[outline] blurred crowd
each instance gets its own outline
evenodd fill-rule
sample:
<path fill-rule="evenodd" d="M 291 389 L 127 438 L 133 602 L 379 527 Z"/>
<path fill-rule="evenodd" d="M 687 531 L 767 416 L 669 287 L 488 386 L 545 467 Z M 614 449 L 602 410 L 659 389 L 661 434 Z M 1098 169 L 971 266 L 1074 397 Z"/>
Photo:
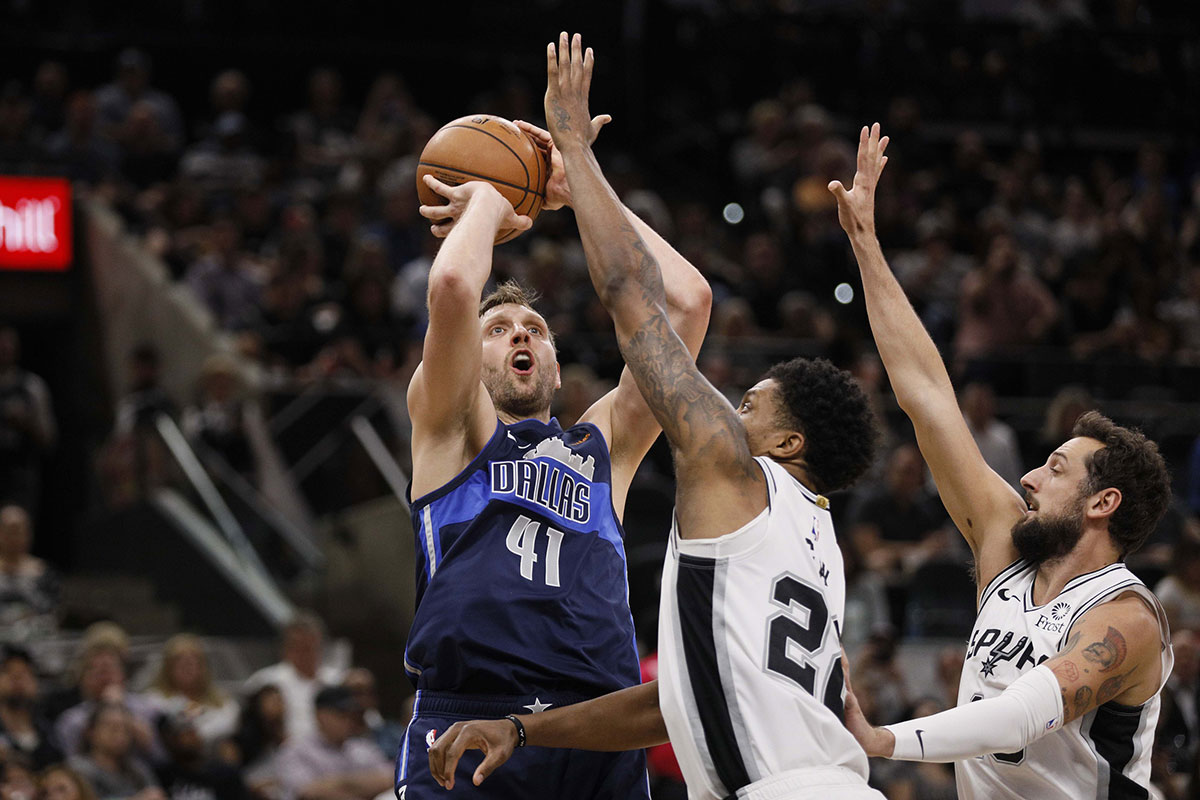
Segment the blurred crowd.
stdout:
<path fill-rule="evenodd" d="M 302 613 L 283 629 L 279 661 L 230 686 L 216 681 L 204 641 L 187 633 L 171 637 L 154 656 L 139 663 L 131 656 L 130 637 L 113 622 L 96 623 L 81 634 L 69 667 L 57 675 L 44 669 L 37 655 L 38 644 L 0 646 L 0 796 L 8 800 L 103 800 L 114 797 L 141 800 L 276 800 L 392 797 L 393 762 L 407 723 L 383 718 L 379 710 L 374 675 L 360 667 L 338 669 L 323 662 L 324 628 L 318 618 Z"/>
<path fill-rule="evenodd" d="M 896 2 L 862 30 L 831 38 L 849 72 L 753 83 L 763 91 L 708 114 L 704 91 L 678 80 L 659 111 L 674 122 L 640 150 L 606 129 L 597 148 L 620 196 L 701 270 L 714 288 L 712 323 L 700 366 L 712 384 L 734 399 L 772 362 L 797 354 L 828 357 L 859 377 L 885 426 L 883 456 L 866 481 L 834 503 L 847 572 L 846 643 L 860 700 L 877 723 L 953 706 L 962 654 L 952 647 L 938 655 L 932 684 L 906 675 L 896 648 L 906 637 L 965 638 L 975 613 L 966 550 L 947 518 L 870 343 L 853 264 L 826 184 L 853 175 L 856 126 L 877 117 L 893 140 L 878 197 L 878 232 L 896 274 L 951 367 L 969 426 L 990 465 L 1012 483 L 1066 438 L 1078 413 L 1114 399 L 1196 400 L 1180 371 L 1200 365 L 1200 150 L 1168 123 L 1200 81 L 1200 61 L 1141 2 L 965 2 L 988 25 L 939 46 L 915 28 L 902 35 Z M 261 113 L 262 77 L 249 68 L 211 74 L 204 103 L 181 104 L 180 88 L 160 83 L 146 52 L 118 52 L 107 77 L 91 81 L 54 59 L 0 86 L 0 164 L 48 163 L 116 207 L 133 233 L 274 386 L 309 386 L 348 377 L 404 385 L 420 354 L 427 272 L 438 245 L 417 211 L 414 170 L 421 147 L 442 122 L 418 105 L 404 75 L 386 70 L 356 89 L 333 67 L 302 74 L 307 101 L 283 114 Z M 0 666 L 0 740 L 8 744 L 0 797 L 50 797 L 276 797 L 369 796 L 398 743 L 396 727 L 371 706 L 370 673 L 320 671 L 320 624 L 307 618 L 285 632 L 283 661 L 238 687 L 215 688 L 197 639 L 173 639 L 145 693 L 126 690 L 127 648 L 112 628 L 89 631 L 70 675 L 46 675 L 28 650 L 8 649 Z M 0 620 L 33 643 L 59 619 L 55 570 L 29 554 L 41 466 L 57 435 L 51 399 L 42 379 L 22 369 L 17 333 L 0 332 L 0 534 Z M 1167 690 L 1154 769 L 1169 798 L 1199 797 L 1200 694 L 1200 438 L 1185 459 L 1171 452 L 1179 498 L 1134 566 L 1157 590 L 1172 618 L 1177 664 Z M 160 354 L 148 344 L 135 350 L 102 467 L 109 499 L 133 498 L 164 469 L 162 452 L 138 435 L 166 413 L 195 445 L 253 481 L 255 456 L 248 424 L 260 410 L 223 356 L 207 362 L 192 402 L 179 409 L 159 386 Z M 494 275 L 534 287 L 559 343 L 563 385 L 554 411 L 566 426 L 615 381 L 621 366 L 609 319 L 593 294 L 570 212 L 544 212 L 531 232 L 496 250 Z M 526 72 L 501 79 L 461 109 L 537 122 L 541 87 Z M 952 772 L 940 765 L 880 764 L 872 772 L 891 798 L 954 797 Z M 765 18 L 779 42 L 792 35 L 819 53 L 786 2 L 740 2 L 730 42 Z M 702 41 L 724 12 L 716 4 L 680 4 L 680 40 Z M 1037 421 L 1005 419 L 1005 399 L 1039 399 Z M 678 791 L 667 759 L 655 759 L 661 798 Z M 1086 367 L 1110 368 L 1118 377 L 1105 386 L 1088 385 Z M 880 74 L 895 74 L 906 90 L 883 97 Z M 1013 363 L 1046 363 L 1040 383 Z M 732 96 L 714 80 L 713 98 Z"/>

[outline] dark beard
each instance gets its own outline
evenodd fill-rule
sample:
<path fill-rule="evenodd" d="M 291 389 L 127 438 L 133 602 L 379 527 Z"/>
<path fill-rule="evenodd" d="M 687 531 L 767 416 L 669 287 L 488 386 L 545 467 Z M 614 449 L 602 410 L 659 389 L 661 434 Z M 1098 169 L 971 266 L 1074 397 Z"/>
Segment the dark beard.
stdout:
<path fill-rule="evenodd" d="M 1043 517 L 1023 518 L 1013 526 L 1011 535 L 1014 546 L 1021 558 L 1036 565 L 1060 559 L 1069 553 L 1081 539 L 1083 532 L 1083 496 L 1066 514 L 1052 517 Z"/>
<path fill-rule="evenodd" d="M 537 384 L 525 391 L 521 391 L 521 387 L 514 382 L 509 381 L 505 375 L 488 374 L 485 370 L 483 380 L 497 411 L 505 413 L 518 419 L 534 418 L 547 411 L 551 404 L 555 390 L 552 378 L 548 379 L 540 376 Z"/>

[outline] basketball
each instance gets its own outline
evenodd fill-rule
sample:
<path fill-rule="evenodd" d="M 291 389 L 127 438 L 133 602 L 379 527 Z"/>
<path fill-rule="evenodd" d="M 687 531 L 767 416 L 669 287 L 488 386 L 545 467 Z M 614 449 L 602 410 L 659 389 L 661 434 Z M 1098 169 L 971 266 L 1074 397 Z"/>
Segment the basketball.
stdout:
<path fill-rule="evenodd" d="M 483 180 L 492 184 L 512 205 L 517 214 L 536 219 L 544 203 L 548 165 L 544 156 L 532 139 L 509 120 L 489 115 L 478 114 L 462 117 L 446 124 L 431 137 L 420 155 L 417 173 L 417 188 L 420 202 L 425 205 L 443 205 L 447 201 L 424 184 L 423 177 L 428 174 L 449 185 L 458 185 L 473 180 Z M 508 229 L 499 231 L 496 244 L 513 239 L 520 231 Z"/>

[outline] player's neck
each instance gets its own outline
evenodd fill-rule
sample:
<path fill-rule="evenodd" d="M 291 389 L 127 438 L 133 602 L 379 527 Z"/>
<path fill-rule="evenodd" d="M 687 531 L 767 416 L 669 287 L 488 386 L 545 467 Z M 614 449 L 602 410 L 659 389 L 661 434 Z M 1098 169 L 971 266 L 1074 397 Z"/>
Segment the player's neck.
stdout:
<path fill-rule="evenodd" d="M 549 407 L 539 414 L 528 416 L 521 416 L 512 414 L 501 409 L 497 409 L 497 416 L 504 424 L 509 425 L 531 419 L 535 419 L 544 423 L 549 423 L 551 417 Z"/>
<path fill-rule="evenodd" d="M 785 461 L 776 459 L 776 462 L 782 467 L 808 490 L 815 494 L 820 494 L 820 492 L 816 487 L 815 483 L 802 462 L 798 461 Z"/>
<path fill-rule="evenodd" d="M 1033 599 L 1035 605 L 1043 605 L 1057 597 L 1072 579 L 1098 570 L 1121 560 L 1106 529 L 1094 529 L 1086 532 L 1073 549 L 1062 558 L 1044 562 L 1039 566 L 1034 584 Z"/>

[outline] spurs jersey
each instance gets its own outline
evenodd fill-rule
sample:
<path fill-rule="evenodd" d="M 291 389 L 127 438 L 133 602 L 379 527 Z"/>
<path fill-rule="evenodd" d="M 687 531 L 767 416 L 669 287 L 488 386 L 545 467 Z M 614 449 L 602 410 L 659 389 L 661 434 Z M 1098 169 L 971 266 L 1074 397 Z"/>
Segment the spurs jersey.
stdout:
<path fill-rule="evenodd" d="M 1108 702 L 1018 752 L 990 754 L 955 763 L 959 798 L 1025 798 L 1076 800 L 1087 798 L 1150 798 L 1151 751 L 1160 705 L 1159 694 L 1138 708 Z M 1144 599 L 1158 614 L 1162 647 L 1162 683 L 1170 676 L 1173 660 L 1165 614 L 1151 591 L 1120 562 L 1073 578 L 1059 595 L 1040 607 L 1033 604 L 1033 587 L 1037 566 L 1019 560 L 998 574 L 984 589 L 961 676 L 958 705 L 996 696 L 1021 675 L 1053 656 L 1062 648 L 1076 621 L 1086 612 L 1125 593 L 1134 592 Z"/>
<path fill-rule="evenodd" d="M 801 777 L 812 768 L 832 768 L 853 783 L 861 782 L 864 796 L 877 796 L 865 784 L 868 769 L 865 754 L 842 723 L 844 687 L 840 643 L 845 594 L 843 564 L 826 501 L 805 488 L 772 459 L 756 458 L 767 479 L 769 507 L 741 529 L 716 539 L 686 540 L 673 528 L 663 572 L 659 629 L 660 707 L 692 800 L 763 796 L 792 797 L 790 780 L 798 787 L 809 784 Z"/>

